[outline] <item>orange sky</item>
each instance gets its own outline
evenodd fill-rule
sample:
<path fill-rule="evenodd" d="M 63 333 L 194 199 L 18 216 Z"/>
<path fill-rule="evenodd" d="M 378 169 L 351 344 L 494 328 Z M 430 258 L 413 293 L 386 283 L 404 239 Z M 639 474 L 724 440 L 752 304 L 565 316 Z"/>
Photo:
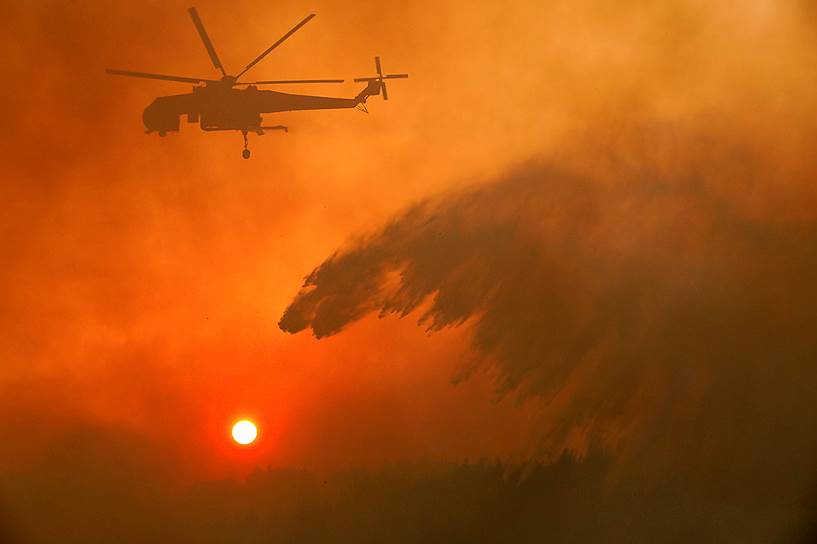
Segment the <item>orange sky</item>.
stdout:
<path fill-rule="evenodd" d="M 208 76 L 214 72 L 187 16 L 185 3 L 93 3 L 19 6 L 14 15 L 15 73 L 26 83 L 13 90 L 15 133 L 3 136 L 13 155 L 3 189 L 7 210 L 2 220 L 4 267 L 2 371 L 4 427 L 20 438 L 0 448 L 0 463 L 19 463 L 21 454 L 36 453 L 58 434 L 81 425 L 124 426 L 145 434 L 197 473 L 231 473 L 257 462 L 316 467 L 369 464 L 402 457 L 504 455 L 523 439 L 524 412 L 510 401 L 495 405 L 488 378 L 452 388 L 449 379 L 468 351 L 461 330 L 428 337 L 410 321 L 368 319 L 341 337 L 318 342 L 306 335 L 291 337 L 278 330 L 277 320 L 311 268 L 347 238 L 377 224 L 403 205 L 489 167 L 500 167 L 512 157 L 485 154 L 522 123 L 518 115 L 502 130 L 449 103 L 463 69 L 458 35 L 449 35 L 455 12 L 428 18 L 420 5 L 379 16 L 364 8 L 349 11 L 344 5 L 294 3 L 286 5 L 197 3 L 226 67 L 238 68 L 312 9 L 319 17 L 254 71 L 256 78 L 369 76 L 374 54 L 381 54 L 387 70 L 412 72 L 412 78 L 393 85 L 391 102 L 372 101 L 370 115 L 346 111 L 281 116 L 292 132 L 252 138 L 253 160 L 241 161 L 239 134 L 203 134 L 192 125 L 163 140 L 142 134 L 141 109 L 157 95 L 187 91 L 188 86 L 104 76 L 104 67 L 119 67 Z M 238 415 L 254 415 L 265 433 L 256 448 L 237 454 L 226 440 L 227 425 Z M 359 84 L 294 89 L 353 97 Z M 465 84 L 462 98 L 487 109 L 488 95 Z"/>
<path fill-rule="evenodd" d="M 813 76 L 804 75 L 802 65 L 815 66 L 814 27 L 796 2 L 779 9 L 765 1 L 723 3 L 718 9 L 693 1 L 652 9 L 628 2 L 361 2 L 196 2 L 223 63 L 234 72 L 310 11 L 319 16 L 251 72 L 257 79 L 370 76 L 373 55 L 382 55 L 385 71 L 409 72 L 412 78 L 390 85 L 390 102 L 371 99 L 369 116 L 353 111 L 294 113 L 270 119 L 290 126 L 290 133 L 251 137 L 252 160 L 240 160 L 241 138 L 236 134 L 204 134 L 191 124 L 164 139 L 142 134 L 141 111 L 155 96 L 188 91 L 187 85 L 104 76 L 107 67 L 209 77 L 215 74 L 186 12 L 188 2 L 85 1 L 70 5 L 58 2 L 16 3 L 0 40 L 9 51 L 6 124 L 0 196 L 5 208 L 0 220 L 3 293 L 0 299 L 0 431 L 19 438 L 0 444 L 0 465 L 18 464 L 22 456 L 39 453 L 57 434 L 85 424 L 132 429 L 147 436 L 196 476 L 241 473 L 255 462 L 316 467 L 375 464 L 397 458 L 506 456 L 528 445 L 534 406 L 494 400 L 490 375 L 452 386 L 449 379 L 470 355 L 466 328 L 427 335 L 408 320 L 367 318 L 341 335 L 320 341 L 282 333 L 275 324 L 310 270 L 341 245 L 387 220 L 395 212 L 425 196 L 486 180 L 530 156 L 561 151 L 576 134 L 603 137 L 622 120 L 666 122 L 765 109 L 745 117 L 746 124 L 783 134 L 802 111 L 814 111 Z M 263 434 L 257 448 L 240 453 L 228 446 L 227 424 L 243 414 L 257 418 Z M 814 211 L 814 192 L 797 187 L 776 188 L 782 215 Z M 359 85 L 293 88 L 333 96 L 355 96 Z M 761 193 L 736 194 L 737 204 L 750 210 L 769 200 Z M 794 134 L 787 149 L 770 149 L 776 158 L 814 144 Z"/>

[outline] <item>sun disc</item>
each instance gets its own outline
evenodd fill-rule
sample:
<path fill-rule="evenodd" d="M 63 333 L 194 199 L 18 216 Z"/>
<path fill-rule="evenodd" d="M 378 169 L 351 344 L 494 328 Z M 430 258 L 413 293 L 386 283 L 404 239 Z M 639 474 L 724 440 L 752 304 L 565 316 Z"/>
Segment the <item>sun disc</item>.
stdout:
<path fill-rule="evenodd" d="M 232 428 L 232 436 L 235 442 L 242 445 L 247 445 L 255 441 L 258 434 L 256 425 L 251 421 L 244 419 L 245 420 L 240 420 L 235 423 Z"/>

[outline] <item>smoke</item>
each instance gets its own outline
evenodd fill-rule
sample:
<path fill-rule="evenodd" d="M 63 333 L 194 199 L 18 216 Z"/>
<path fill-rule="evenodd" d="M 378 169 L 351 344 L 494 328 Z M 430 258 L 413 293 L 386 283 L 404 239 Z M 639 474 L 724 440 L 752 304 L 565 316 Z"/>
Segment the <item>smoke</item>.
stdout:
<path fill-rule="evenodd" d="M 777 530 L 792 523 L 792 505 L 814 482 L 817 429 L 817 288 L 813 280 L 817 256 L 817 220 L 795 206 L 762 208 L 739 194 L 744 191 L 771 194 L 788 185 L 803 188 L 814 173 L 805 154 L 782 164 L 775 155 L 756 151 L 744 140 L 702 139 L 705 135 L 683 126 L 621 133 L 615 145 L 567 151 L 556 159 L 525 164 L 492 182 L 429 199 L 409 208 L 379 231 L 337 252 L 314 270 L 280 320 L 282 330 L 293 333 L 309 328 L 317 338 L 333 335 L 368 313 L 413 315 L 430 331 L 465 325 L 480 356 L 464 363 L 456 380 L 485 369 L 494 372 L 499 393 L 539 399 L 543 405 L 541 426 L 530 453 L 551 458 L 568 449 L 582 454 L 596 441 L 618 454 L 613 479 L 643 478 L 648 482 L 677 482 L 677 493 L 688 493 L 700 500 L 731 500 L 746 494 L 757 499 Z M 803 179 L 785 179 L 790 172 L 801 172 Z"/>
<path fill-rule="evenodd" d="M 627 541 L 676 541 L 661 531 L 660 524 L 679 515 L 652 496 L 627 500 L 627 496 L 604 494 L 601 482 L 610 459 L 597 452 L 581 460 L 565 455 L 557 463 L 524 467 L 497 460 L 459 463 L 420 461 L 394 464 L 377 470 L 318 473 L 294 469 L 257 469 L 243 482 L 224 480 L 198 482 L 189 488 L 171 494 L 155 483 L 157 468 L 138 461 L 125 450 L 137 446 L 140 452 L 151 447 L 137 437 L 99 429 L 81 431 L 63 440 L 40 472 L 20 476 L 0 476 L 0 488 L 14 498 L 14 517 L 26 530 L 10 531 L 4 543 L 69 542 L 174 542 L 219 543 L 239 539 L 243 542 L 400 542 L 454 542 L 478 540 L 482 542 L 540 542 L 542 533 L 559 542 L 580 536 L 586 540 Z M 621 526 L 618 517 L 631 514 L 634 508 L 643 509 L 654 521 L 632 530 Z M 682 513 L 680 525 L 689 528 L 688 534 L 697 535 L 693 518 Z M 593 523 L 587 523 L 600 506 L 612 514 Z M 48 523 L 42 523 L 43 510 L 48 511 Z M 524 469 L 528 475 L 522 482 L 517 478 Z"/>
<path fill-rule="evenodd" d="M 106 67 L 206 77 L 215 73 L 181 2 L 11 2 L 0 41 L 9 51 L 5 95 L 8 128 L 0 136 L 9 159 L 2 163 L 0 342 L 0 541 L 99 541 L 234 540 L 247 522 L 239 508 L 210 523 L 237 495 L 229 484 L 192 506 L 173 510 L 174 481 L 246 473 L 256 462 L 310 467 L 367 466 L 384 460 L 510 454 L 528 437 L 530 455 L 555 459 L 566 449 L 588 455 L 597 440 L 615 460 L 551 502 L 513 504 L 528 517 L 511 518 L 501 485 L 476 494 L 462 478 L 426 493 L 411 485 L 394 488 L 376 534 L 413 541 L 450 527 L 447 541 L 460 540 L 493 511 L 495 541 L 513 541 L 509 526 L 528 523 L 530 539 L 634 541 L 649 524 L 684 540 L 776 541 L 814 501 L 798 502 L 814 481 L 812 255 L 815 209 L 815 12 L 813 2 L 561 1 L 359 3 L 353 11 L 346 2 L 197 4 L 223 61 L 235 70 L 313 9 L 320 16 L 253 72 L 258 79 L 368 76 L 377 53 L 388 71 L 412 73 L 366 116 L 346 111 L 277 117 L 292 133 L 253 139 L 253 160 L 242 162 L 240 135 L 203 134 L 192 126 L 164 140 L 142 134 L 140 111 L 158 95 L 184 92 L 185 86 L 105 76 Z M 312 328 L 327 341 L 279 334 L 269 319 L 282 313 L 300 276 L 352 231 L 374 234 L 345 248 L 319 270 L 283 322 L 289 329 Z M 233 453 L 222 427 L 243 409 L 259 410 L 270 436 L 249 458 Z M 362 512 L 340 511 L 320 542 L 357 514 L 360 529 L 347 540 L 365 541 L 371 512 L 386 503 L 371 486 L 344 503 Z M 346 324 L 382 312 L 424 317 L 423 328 L 447 329 L 427 338 L 407 320 Z M 476 350 L 453 377 L 469 384 L 451 389 L 443 381 L 469 333 Z M 499 395 L 527 400 L 518 413 L 509 401 L 491 406 L 482 385 L 494 376 Z M 399 216 L 382 232 L 370 227 L 427 194 L 439 194 Z M 351 82 L 335 89 L 292 88 L 297 91 L 352 97 L 361 89 Z M 314 529 L 323 518 L 309 508 L 293 523 Z M 274 503 L 261 493 L 247 496 L 240 508 Z M 608 479 L 618 492 L 603 499 L 592 493 Z M 602 512 L 611 517 L 595 532 L 582 533 Z M 533 487 L 545 494 L 559 473 Z M 473 182 L 472 189 L 450 190 L 456 180 Z M 467 513 L 454 504 L 478 496 Z M 287 520 L 274 510 L 253 513 Z"/>

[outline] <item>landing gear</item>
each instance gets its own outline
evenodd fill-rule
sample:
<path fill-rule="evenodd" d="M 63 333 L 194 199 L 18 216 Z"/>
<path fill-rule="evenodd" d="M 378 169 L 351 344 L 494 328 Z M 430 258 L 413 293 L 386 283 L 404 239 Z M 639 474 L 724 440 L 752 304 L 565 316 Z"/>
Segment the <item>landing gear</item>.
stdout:
<path fill-rule="evenodd" d="M 248 148 L 248 131 L 244 130 L 243 129 L 242 133 L 244 141 L 244 148 L 242 152 L 242 157 L 245 159 L 249 159 L 251 155 L 251 153 L 249 149 Z"/>

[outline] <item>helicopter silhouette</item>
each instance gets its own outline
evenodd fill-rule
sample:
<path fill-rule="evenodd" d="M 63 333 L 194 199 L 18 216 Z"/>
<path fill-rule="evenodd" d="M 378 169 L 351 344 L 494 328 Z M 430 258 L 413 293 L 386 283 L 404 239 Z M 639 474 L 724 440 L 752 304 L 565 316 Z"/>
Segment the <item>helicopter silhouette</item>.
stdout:
<path fill-rule="evenodd" d="M 343 79 L 272 80 L 249 82 L 238 81 L 242 76 L 312 19 L 316 14 L 310 14 L 254 59 L 238 75 L 229 75 L 220 60 L 195 7 L 191 7 L 188 12 L 214 66 L 223 76 L 219 79 L 210 79 L 111 69 L 106 69 L 107 74 L 195 84 L 191 93 L 157 97 L 145 110 L 142 115 L 147 134 L 156 133 L 163 138 L 169 132 L 179 132 L 181 115 L 186 115 L 188 123 L 198 123 L 203 131 L 240 131 L 244 137 L 243 159 L 249 159 L 248 132 L 263 135 L 265 130 L 281 130 L 287 133 L 288 127 L 282 125 L 264 126 L 262 114 L 288 111 L 357 108 L 367 112 L 365 104 L 368 97 L 382 94 L 384 100 L 389 100 L 385 80 L 407 78 L 408 74 L 383 74 L 379 56 L 375 57 L 376 76 L 355 78 L 353 82 L 366 82 L 367 86 L 353 98 L 338 98 L 295 94 L 259 89 L 258 85 L 344 83 Z"/>

